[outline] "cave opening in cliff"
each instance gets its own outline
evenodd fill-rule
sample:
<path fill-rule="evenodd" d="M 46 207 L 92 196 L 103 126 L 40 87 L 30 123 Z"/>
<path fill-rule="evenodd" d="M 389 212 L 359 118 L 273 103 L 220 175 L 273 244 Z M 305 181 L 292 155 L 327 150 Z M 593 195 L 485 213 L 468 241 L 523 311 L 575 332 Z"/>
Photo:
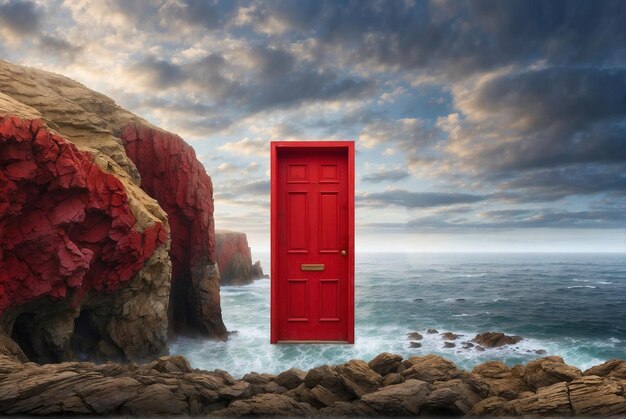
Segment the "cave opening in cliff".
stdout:
<path fill-rule="evenodd" d="M 29 360 L 35 360 L 37 356 L 34 346 L 33 336 L 36 325 L 35 315 L 32 313 L 23 313 L 17 317 L 13 326 L 11 337 L 20 347 Z"/>
<path fill-rule="evenodd" d="M 89 309 L 83 309 L 74 321 L 74 332 L 70 340 L 70 346 L 75 355 L 80 359 L 87 359 L 93 352 L 101 338 L 100 334 L 92 323 L 92 311 Z"/>

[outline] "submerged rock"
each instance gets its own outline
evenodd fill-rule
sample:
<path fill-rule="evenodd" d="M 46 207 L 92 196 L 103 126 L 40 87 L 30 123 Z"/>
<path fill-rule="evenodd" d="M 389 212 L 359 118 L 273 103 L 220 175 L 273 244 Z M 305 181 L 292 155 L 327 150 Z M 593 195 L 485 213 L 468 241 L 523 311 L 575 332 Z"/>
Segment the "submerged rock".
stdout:
<path fill-rule="evenodd" d="M 508 336 L 503 333 L 499 332 L 486 332 L 477 335 L 474 339 L 474 341 L 486 348 L 491 348 L 498 347 L 506 345 L 514 344 L 520 342 L 523 338 L 519 336 Z"/>
<path fill-rule="evenodd" d="M 420 333 L 416 332 L 409 332 L 411 333 L 407 333 L 407 335 L 408 339 L 413 340 L 419 340 L 423 339 L 423 337 Z"/>
<path fill-rule="evenodd" d="M 455 340 L 461 336 L 462 335 L 458 335 L 451 332 L 444 332 L 446 333 L 442 333 L 441 336 L 444 340 Z"/>

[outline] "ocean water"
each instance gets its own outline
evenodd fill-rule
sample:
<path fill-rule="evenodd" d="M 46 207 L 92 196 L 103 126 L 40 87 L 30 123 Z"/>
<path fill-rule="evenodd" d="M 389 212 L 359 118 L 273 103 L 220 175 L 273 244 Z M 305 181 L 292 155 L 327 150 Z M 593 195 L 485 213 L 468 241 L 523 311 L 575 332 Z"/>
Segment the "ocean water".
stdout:
<path fill-rule="evenodd" d="M 251 371 L 275 373 L 294 367 L 307 369 L 324 364 L 337 364 L 356 358 L 368 361 L 384 350 L 406 356 L 434 353 L 441 355 L 468 369 L 487 360 L 501 360 L 509 365 L 527 362 L 540 356 L 535 351 L 544 350 L 550 355 L 559 355 L 568 363 L 584 369 L 612 358 L 626 359 L 626 254 L 384 254 L 362 253 L 357 255 L 355 270 L 355 345 L 270 345 L 269 340 L 270 280 L 263 279 L 246 286 L 221 287 L 221 301 L 224 321 L 228 329 L 238 331 L 226 343 L 202 339 L 179 338 L 170 347 L 171 353 L 185 355 L 194 367 L 208 370 L 225 369 L 238 378 Z M 479 352 L 474 349 L 462 349 L 460 343 L 486 331 L 499 331 L 524 337 L 518 344 Z M 425 334 L 428 328 L 464 335 L 457 341 L 457 348 L 444 348 L 440 335 Z M 410 348 L 406 334 L 415 330 L 424 336 L 421 348 Z M 269 255 L 261 253 L 260 258 L 265 271 L 269 272 Z"/>

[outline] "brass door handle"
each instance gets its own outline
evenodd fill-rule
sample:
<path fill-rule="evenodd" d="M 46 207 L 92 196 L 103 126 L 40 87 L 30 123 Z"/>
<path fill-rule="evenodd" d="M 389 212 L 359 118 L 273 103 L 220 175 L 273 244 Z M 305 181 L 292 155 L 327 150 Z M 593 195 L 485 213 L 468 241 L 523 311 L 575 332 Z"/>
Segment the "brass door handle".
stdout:
<path fill-rule="evenodd" d="M 346 256 L 347 254 L 346 250 L 341 250 L 341 254 L 342 256 Z"/>

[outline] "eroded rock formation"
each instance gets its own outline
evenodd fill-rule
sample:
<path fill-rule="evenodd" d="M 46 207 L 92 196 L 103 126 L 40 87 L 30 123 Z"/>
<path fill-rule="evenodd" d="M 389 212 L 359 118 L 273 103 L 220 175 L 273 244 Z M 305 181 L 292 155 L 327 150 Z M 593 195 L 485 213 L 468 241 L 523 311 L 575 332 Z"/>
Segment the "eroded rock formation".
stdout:
<path fill-rule="evenodd" d="M 170 314 L 170 320 L 175 331 L 191 334 L 199 334 L 226 339 L 226 329 L 222 321 L 219 295 L 220 275 L 216 262 L 213 210 L 213 189 L 211 180 L 195 155 L 195 151 L 178 136 L 141 123 L 131 122 L 122 129 L 121 135 L 127 154 L 137 167 L 142 178 L 142 188 L 158 201 L 168 215 L 171 231 L 172 241 L 170 254 L 172 259 L 172 287 L 170 303 L 173 308 Z"/>
<path fill-rule="evenodd" d="M 213 224 L 212 187 L 209 178 L 191 150 L 180 138 L 160 130 L 119 107 L 110 99 L 62 76 L 0 61 L 0 327 L 5 339 L 13 339 L 30 358 L 39 362 L 56 362 L 85 355 L 99 359 L 142 359 L 163 353 L 166 349 L 168 314 L 176 320 L 182 307 L 190 313 L 195 332 L 218 337 L 226 336 L 219 305 L 219 274 L 215 266 Z M 195 197 L 180 183 L 168 183 L 169 195 L 158 194 L 149 186 L 162 179 L 150 179 L 150 172 L 142 179 L 137 166 L 144 169 L 142 157 L 138 157 L 138 166 L 130 159 L 120 138 L 120 132 L 135 133 L 135 148 L 144 142 L 154 150 L 149 155 L 155 165 L 160 161 L 171 162 L 160 167 L 170 179 L 183 174 L 195 191 Z M 170 302 L 172 259 L 179 283 L 188 284 L 189 294 L 204 303 L 190 304 L 190 298 Z M 179 213 L 173 210 L 172 203 L 194 224 L 195 237 L 181 230 Z M 178 261 L 181 248 L 190 253 L 190 268 L 181 275 Z"/>
<path fill-rule="evenodd" d="M 510 368 L 499 362 L 491 362 L 477 366 L 472 372 L 462 371 L 450 362 L 438 356 L 414 357 L 404 360 L 400 356 L 383 353 L 368 364 L 357 359 L 335 366 L 324 365 L 305 372 L 293 368 L 278 375 L 252 372 L 238 380 L 221 370 L 210 372 L 192 369 L 183 357 L 163 357 L 146 365 L 101 364 L 70 362 L 39 366 L 32 363 L 22 363 L 13 356 L 0 354 L 0 412 L 7 414 L 42 414 L 191 415 L 238 416 L 246 415 L 287 416 L 445 416 L 459 415 L 520 416 L 622 415 L 626 413 L 626 380 L 621 376 L 626 367 L 626 361 L 610 361 L 575 376 L 568 376 L 560 381 L 535 387 L 548 381 L 528 377 L 527 370 L 542 370 L 554 378 L 554 363 L 560 363 L 563 369 L 572 369 L 554 356 L 536 360 L 533 365 L 520 365 Z"/>
<path fill-rule="evenodd" d="M 251 283 L 256 279 L 265 277 L 259 261 L 252 265 L 251 253 L 245 233 L 225 230 L 216 230 L 216 248 L 217 262 L 220 272 L 220 280 L 222 285 L 242 285 Z"/>

